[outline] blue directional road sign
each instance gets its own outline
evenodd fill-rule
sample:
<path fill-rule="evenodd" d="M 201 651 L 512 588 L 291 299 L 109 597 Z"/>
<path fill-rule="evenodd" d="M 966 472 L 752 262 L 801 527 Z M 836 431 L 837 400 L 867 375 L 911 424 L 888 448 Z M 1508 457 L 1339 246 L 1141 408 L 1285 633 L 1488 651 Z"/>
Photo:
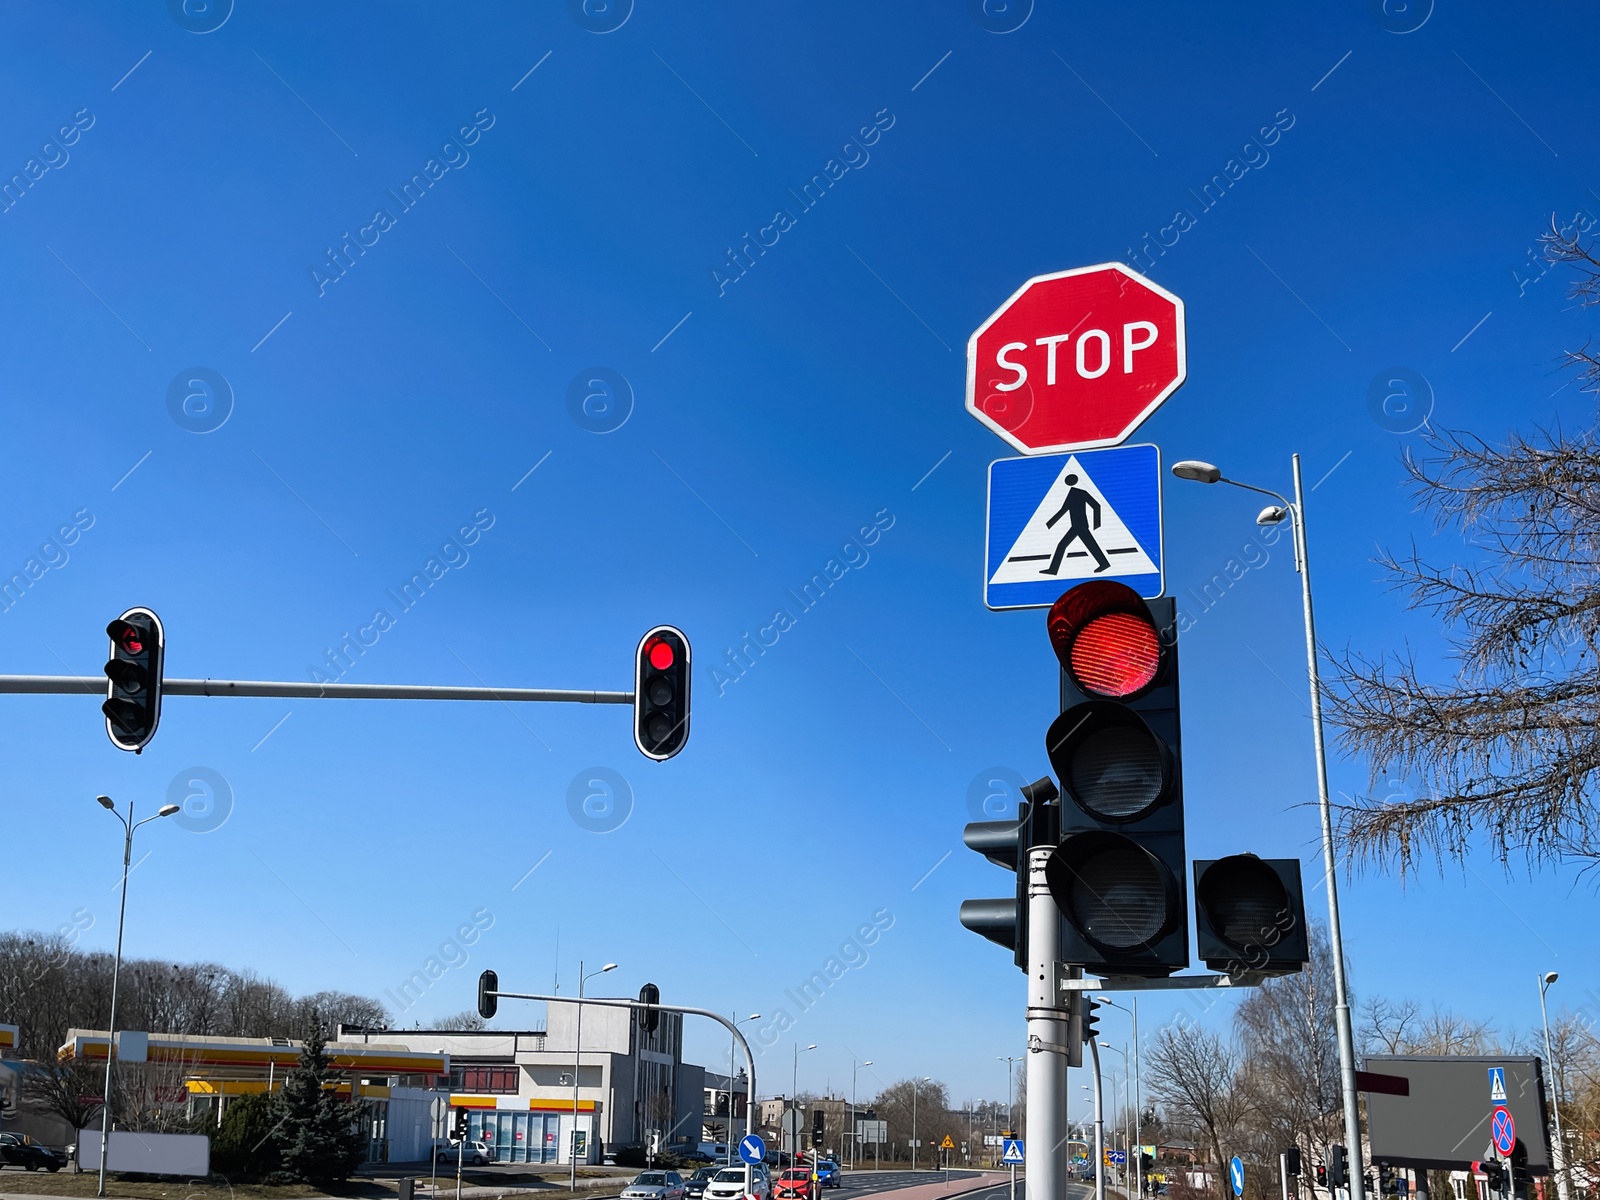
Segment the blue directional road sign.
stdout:
<path fill-rule="evenodd" d="M 1126 1152 L 1121 1150 L 1111 1150 L 1106 1152 L 1106 1159 L 1110 1164 L 1120 1166 L 1125 1164 L 1127 1160 Z"/>
<path fill-rule="evenodd" d="M 985 571 L 985 603 L 991 610 L 1050 606 L 1066 589 L 1086 579 L 1111 578 L 1134 588 L 1142 597 L 1155 598 L 1163 592 L 1160 453 L 1155 445 L 1135 445 L 1062 454 L 997 460 L 990 466 Z"/>
<path fill-rule="evenodd" d="M 1509 1156 L 1515 1148 L 1516 1138 L 1515 1122 L 1508 1108 L 1498 1105 L 1493 1111 L 1491 1126 L 1492 1140 L 1496 1150 L 1503 1156 Z"/>
<path fill-rule="evenodd" d="M 739 1143 L 738 1152 L 741 1161 L 753 1165 L 761 1163 L 765 1158 L 766 1149 L 763 1139 L 757 1135 L 751 1134 L 743 1138 Z"/>
<path fill-rule="evenodd" d="M 1232 1189 L 1236 1196 L 1243 1196 L 1244 1184 L 1245 1167 L 1240 1157 L 1234 1155 L 1229 1162 L 1229 1176 Z"/>
<path fill-rule="evenodd" d="M 1023 1139 L 1007 1139 L 1003 1140 L 1003 1150 L 1000 1161 L 1002 1165 L 1023 1165 L 1025 1161 L 1025 1147 Z"/>

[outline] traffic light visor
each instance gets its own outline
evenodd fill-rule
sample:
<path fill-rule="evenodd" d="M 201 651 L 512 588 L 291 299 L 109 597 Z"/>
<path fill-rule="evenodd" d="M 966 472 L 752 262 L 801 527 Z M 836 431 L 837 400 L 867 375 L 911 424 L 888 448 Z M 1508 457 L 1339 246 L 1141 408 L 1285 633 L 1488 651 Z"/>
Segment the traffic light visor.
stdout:
<path fill-rule="evenodd" d="M 1064 669 L 1084 693 L 1115 699 L 1130 699 L 1144 692 L 1156 682 L 1161 666 L 1160 634 L 1145 602 L 1131 587 L 1113 581 L 1099 580 L 1078 585 L 1064 593 L 1049 610 L 1048 629 L 1053 648 Z"/>
<path fill-rule="evenodd" d="M 1212 928 L 1224 941 L 1241 951 L 1249 950 L 1271 936 L 1291 906 L 1290 898 L 1278 873 L 1255 855 L 1241 854 L 1219 860 L 1210 866 L 1197 881 L 1196 898 Z"/>
<path fill-rule="evenodd" d="M 1169 869 L 1150 852 L 1129 838 L 1111 832 L 1091 832 L 1073 836 L 1052 852 L 1045 875 L 1050 892 L 1067 917 L 1085 937 L 1111 953 L 1145 947 L 1171 930 L 1179 910 L 1178 887 Z"/>

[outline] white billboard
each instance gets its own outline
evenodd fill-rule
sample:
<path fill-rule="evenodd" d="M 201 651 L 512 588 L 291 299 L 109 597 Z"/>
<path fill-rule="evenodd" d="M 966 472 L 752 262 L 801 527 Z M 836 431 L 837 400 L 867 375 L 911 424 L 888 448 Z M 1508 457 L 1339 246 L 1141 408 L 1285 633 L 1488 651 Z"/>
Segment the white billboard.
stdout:
<path fill-rule="evenodd" d="M 107 1148 L 107 1169 L 113 1171 L 199 1178 L 209 1174 L 209 1137 L 205 1135 L 167 1134 L 112 1130 Z M 98 1171 L 100 1164 L 100 1129 L 91 1128 L 80 1131 L 77 1144 L 78 1166 L 83 1171 Z"/>

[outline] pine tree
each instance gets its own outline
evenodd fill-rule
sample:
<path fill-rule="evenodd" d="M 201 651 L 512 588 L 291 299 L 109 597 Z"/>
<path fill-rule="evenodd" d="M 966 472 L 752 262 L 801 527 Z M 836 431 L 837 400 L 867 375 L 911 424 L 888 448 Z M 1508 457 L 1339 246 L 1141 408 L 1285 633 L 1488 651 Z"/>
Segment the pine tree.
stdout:
<path fill-rule="evenodd" d="M 279 1125 L 276 1138 L 285 1172 L 297 1179 L 318 1185 L 345 1180 L 363 1157 L 363 1139 L 358 1126 L 358 1112 L 349 1104 L 340 1100 L 325 1051 L 326 1039 L 321 1023 L 314 1023 L 306 1035 L 297 1067 L 287 1073 L 278 1101 Z"/>

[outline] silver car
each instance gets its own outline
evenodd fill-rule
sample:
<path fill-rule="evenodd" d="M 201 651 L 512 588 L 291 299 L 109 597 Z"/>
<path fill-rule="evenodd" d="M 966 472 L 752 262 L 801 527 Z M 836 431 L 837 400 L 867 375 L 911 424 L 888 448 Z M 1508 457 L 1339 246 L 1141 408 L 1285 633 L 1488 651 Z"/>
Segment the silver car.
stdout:
<path fill-rule="evenodd" d="M 669 1170 L 651 1170 L 640 1173 L 621 1193 L 621 1200 L 684 1200 L 685 1192 L 684 1181 L 678 1172 Z"/>

